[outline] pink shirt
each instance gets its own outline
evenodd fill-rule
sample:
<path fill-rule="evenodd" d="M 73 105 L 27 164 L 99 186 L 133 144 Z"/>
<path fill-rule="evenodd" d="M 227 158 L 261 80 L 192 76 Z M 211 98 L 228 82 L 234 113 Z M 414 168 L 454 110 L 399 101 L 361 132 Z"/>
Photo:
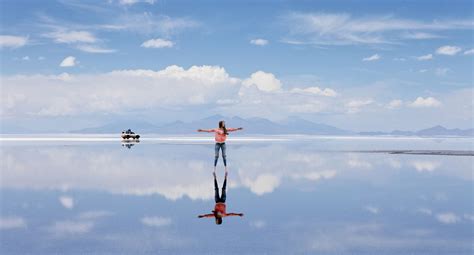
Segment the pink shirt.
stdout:
<path fill-rule="evenodd" d="M 227 135 L 226 135 L 222 129 L 216 128 L 218 129 L 202 130 L 205 132 L 214 132 L 215 134 L 215 141 L 218 143 L 224 143 L 226 140 Z M 230 132 L 236 131 L 239 129 L 235 128 L 227 128 L 227 131 Z"/>

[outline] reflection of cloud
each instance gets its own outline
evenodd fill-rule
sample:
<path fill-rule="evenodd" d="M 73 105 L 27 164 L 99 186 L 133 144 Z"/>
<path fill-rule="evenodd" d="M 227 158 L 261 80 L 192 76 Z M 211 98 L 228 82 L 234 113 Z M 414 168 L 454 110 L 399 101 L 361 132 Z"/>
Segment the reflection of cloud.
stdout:
<path fill-rule="evenodd" d="M 26 222 L 23 218 L 16 216 L 13 216 L 9 217 L 0 217 L 0 230 L 16 229 L 21 228 L 26 228 L 27 226 Z"/>
<path fill-rule="evenodd" d="M 86 219 L 91 220 L 100 218 L 112 215 L 113 213 L 106 211 L 87 211 L 79 214 L 78 218 L 81 219 Z"/>
<path fill-rule="evenodd" d="M 467 213 L 463 215 L 464 217 L 464 219 L 472 221 L 474 221 L 474 214 L 467 214 Z"/>
<path fill-rule="evenodd" d="M 263 220 L 256 220 L 251 222 L 250 221 L 250 226 L 257 229 L 261 229 L 265 227 L 266 226 L 266 222 Z"/>
<path fill-rule="evenodd" d="M 68 209 L 72 209 L 74 206 L 74 201 L 72 197 L 65 196 L 61 196 L 59 199 L 59 200 L 63 207 L 64 207 Z"/>
<path fill-rule="evenodd" d="M 432 210 L 427 208 L 420 208 L 416 210 L 416 212 L 427 215 L 432 215 Z"/>
<path fill-rule="evenodd" d="M 372 164 L 366 161 L 361 160 L 358 156 L 354 155 L 350 155 L 350 157 L 348 161 L 347 162 L 348 166 L 352 168 L 370 169 L 372 168 Z"/>
<path fill-rule="evenodd" d="M 162 227 L 170 225 L 172 222 L 171 218 L 163 217 L 159 216 L 147 217 L 149 216 L 141 218 L 141 222 L 145 225 L 151 227 Z"/>
<path fill-rule="evenodd" d="M 53 225 L 49 227 L 49 231 L 59 236 L 66 234 L 84 234 L 90 232 L 94 226 L 94 223 L 89 221 L 58 221 L 53 224 Z"/>
<path fill-rule="evenodd" d="M 421 161 L 413 161 L 412 164 L 415 169 L 419 172 L 423 172 L 425 171 L 429 172 L 433 171 L 438 168 L 440 164 L 439 162 L 427 161 L 423 161 L 419 160 Z"/>
<path fill-rule="evenodd" d="M 451 212 L 447 212 L 449 213 L 441 213 L 436 215 L 436 219 L 440 222 L 446 224 L 452 224 L 456 223 L 461 220 L 460 219 L 457 215 Z"/>
<path fill-rule="evenodd" d="M 257 178 L 252 179 L 248 178 L 243 180 L 243 185 L 249 187 L 251 191 L 258 195 L 262 195 L 266 193 L 271 193 L 274 189 L 280 185 L 280 178 L 277 176 L 270 174 L 262 174 L 255 177 Z"/>
<path fill-rule="evenodd" d="M 379 212 L 379 208 L 375 207 L 376 206 L 372 206 L 368 205 L 370 206 L 366 206 L 364 209 L 369 212 L 373 214 L 378 214 Z"/>
<path fill-rule="evenodd" d="M 291 177 L 295 179 L 305 179 L 314 181 L 318 180 L 322 178 L 327 179 L 333 178 L 337 173 L 335 170 L 324 170 L 322 171 L 306 171 L 302 173 L 297 173 L 297 172 L 290 174 L 290 178 Z"/>

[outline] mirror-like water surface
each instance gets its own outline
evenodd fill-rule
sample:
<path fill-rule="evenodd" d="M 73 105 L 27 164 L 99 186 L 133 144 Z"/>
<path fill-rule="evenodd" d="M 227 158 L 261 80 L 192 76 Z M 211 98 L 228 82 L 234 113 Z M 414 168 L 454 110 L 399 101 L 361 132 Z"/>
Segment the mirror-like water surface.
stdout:
<path fill-rule="evenodd" d="M 260 137 L 234 139 L 227 142 L 228 175 L 225 192 L 226 213 L 242 213 L 244 216 L 222 217 L 222 225 L 217 225 L 214 216 L 198 218 L 199 215 L 212 214 L 216 207 L 213 171 L 214 147 L 212 139 L 176 138 L 145 139 L 138 143 L 122 144 L 112 139 L 51 139 L 47 141 L 8 139 L 2 140 L 1 165 L 1 187 L 0 250 L 1 254 L 82 254 L 87 253 L 108 254 L 174 254 L 178 253 L 191 254 L 292 254 L 296 253 L 355 254 L 472 254 L 473 245 L 473 156 L 415 155 L 395 154 L 367 151 L 396 150 L 447 150 L 472 151 L 473 139 L 440 138 L 436 139 L 398 139 L 287 137 Z M 221 196 L 224 179 L 224 169 L 220 158 L 216 175 Z"/>

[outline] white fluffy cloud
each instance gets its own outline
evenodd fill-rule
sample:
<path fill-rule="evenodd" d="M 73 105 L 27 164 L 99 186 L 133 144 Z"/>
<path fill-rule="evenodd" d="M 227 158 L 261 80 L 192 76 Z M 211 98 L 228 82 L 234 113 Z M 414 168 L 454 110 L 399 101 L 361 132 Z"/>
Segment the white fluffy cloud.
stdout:
<path fill-rule="evenodd" d="M 142 224 L 143 224 L 150 227 L 162 227 L 167 226 L 172 224 L 172 219 L 170 218 L 157 216 L 149 217 L 151 216 L 146 216 L 141 219 Z"/>
<path fill-rule="evenodd" d="M 447 55 L 452 56 L 457 54 L 458 53 L 462 50 L 461 48 L 456 46 L 452 46 L 446 45 L 447 46 L 442 46 L 437 49 L 436 52 L 437 54 L 442 55 Z"/>
<path fill-rule="evenodd" d="M 243 81 L 243 85 L 248 87 L 252 86 L 256 86 L 259 90 L 267 92 L 271 92 L 280 90 L 281 88 L 281 82 L 271 73 L 267 73 L 262 71 L 258 71 L 252 74 L 251 74 L 250 78 L 246 79 Z"/>
<path fill-rule="evenodd" d="M 433 59 L 433 55 L 432 54 L 429 54 L 425 55 L 417 57 L 417 60 L 423 61 L 427 60 L 431 60 Z"/>
<path fill-rule="evenodd" d="M 74 199 L 72 197 L 66 196 L 61 196 L 59 199 L 59 200 L 61 204 L 61 205 L 67 209 L 72 209 L 74 206 Z"/>
<path fill-rule="evenodd" d="M 156 0 L 118 0 L 118 3 L 121 5 L 133 5 L 141 2 L 150 4 L 154 4 Z"/>
<path fill-rule="evenodd" d="M 387 104 L 387 108 L 390 109 L 395 109 L 399 108 L 403 105 L 403 101 L 399 99 L 396 99 L 391 101 Z"/>
<path fill-rule="evenodd" d="M 117 51 L 114 49 L 103 48 L 95 45 L 78 45 L 77 48 L 78 49 L 84 52 L 93 53 L 112 53 Z"/>
<path fill-rule="evenodd" d="M 21 217 L 14 216 L 6 217 L 2 217 L 4 216 L 0 217 L 0 230 L 5 230 L 22 228 L 26 228 L 27 226 L 26 221 Z"/>
<path fill-rule="evenodd" d="M 306 88 L 295 88 L 291 90 L 291 92 L 296 93 L 310 94 L 324 96 L 330 97 L 334 97 L 337 96 L 337 92 L 334 90 L 329 88 L 321 89 L 318 87 L 308 87 Z"/>
<path fill-rule="evenodd" d="M 61 64 L 60 62 L 60 67 L 72 67 L 76 65 L 76 58 L 72 56 L 69 56 L 62 60 Z"/>
<path fill-rule="evenodd" d="M 64 43 L 68 44 L 75 43 L 93 43 L 97 42 L 98 39 L 91 33 L 87 31 L 72 31 L 62 30 L 61 28 L 61 30 L 45 34 L 43 35 L 46 37 L 51 38 L 57 43 Z"/>
<path fill-rule="evenodd" d="M 438 168 L 440 165 L 440 163 L 439 162 L 429 161 L 423 161 L 417 160 L 419 161 L 413 161 L 412 164 L 415 169 L 419 172 L 431 172 Z"/>
<path fill-rule="evenodd" d="M 432 97 L 427 97 L 425 98 L 421 97 L 417 97 L 416 100 L 411 103 L 410 106 L 415 107 L 424 107 L 428 108 L 431 107 L 437 107 L 441 106 L 441 102 L 436 99 Z"/>
<path fill-rule="evenodd" d="M 446 212 L 448 213 L 441 213 L 436 215 L 436 219 L 440 222 L 444 224 L 452 224 L 456 223 L 460 221 L 460 217 L 455 214 L 451 212 Z"/>
<path fill-rule="evenodd" d="M 474 49 L 472 49 L 464 51 L 464 55 L 470 55 L 474 54 Z"/>
<path fill-rule="evenodd" d="M 260 39 L 253 39 L 249 42 L 252 44 L 259 46 L 264 46 L 268 44 L 268 40 L 259 38 Z"/>
<path fill-rule="evenodd" d="M 356 113 L 360 111 L 361 111 L 361 109 L 374 103 L 375 102 L 371 99 L 361 99 L 363 100 L 355 99 L 357 100 L 352 100 L 348 101 L 345 105 L 348 113 Z"/>
<path fill-rule="evenodd" d="M 19 36 L 5 35 L 0 35 L 0 48 L 17 48 L 25 46 L 28 42 L 28 37 Z"/>
<path fill-rule="evenodd" d="M 381 58 L 380 55 L 376 54 L 372 55 L 368 57 L 363 58 L 362 61 L 376 61 L 380 59 Z"/>
<path fill-rule="evenodd" d="M 152 39 L 148 40 L 141 44 L 141 47 L 150 48 L 170 48 L 174 46 L 174 42 L 167 40 L 159 38 L 155 38 L 157 39 Z"/>
<path fill-rule="evenodd" d="M 88 233 L 92 230 L 94 226 L 94 222 L 84 221 L 58 221 L 48 228 L 49 231 L 55 235 L 60 236 L 67 234 L 71 235 L 84 234 Z"/>
<path fill-rule="evenodd" d="M 216 66 L 193 66 L 188 69 L 176 66 L 170 66 L 162 70 L 157 71 L 140 69 L 134 70 L 119 70 L 107 73 L 88 75 L 74 75 L 64 74 L 53 76 L 38 75 L 24 76 L 14 76 L 2 78 L 3 87 L 2 100 L 2 113 L 9 115 L 23 115 L 56 116 L 75 115 L 85 113 L 118 112 L 134 109 L 150 109 L 155 107 L 176 106 L 184 107 L 214 102 L 222 98 L 234 98 L 240 87 L 240 80 L 229 76 L 224 68 Z M 70 58 L 65 60 L 65 65 L 69 66 L 76 61 Z M 134 84 L 132 93 L 130 93 L 130 84 Z"/>

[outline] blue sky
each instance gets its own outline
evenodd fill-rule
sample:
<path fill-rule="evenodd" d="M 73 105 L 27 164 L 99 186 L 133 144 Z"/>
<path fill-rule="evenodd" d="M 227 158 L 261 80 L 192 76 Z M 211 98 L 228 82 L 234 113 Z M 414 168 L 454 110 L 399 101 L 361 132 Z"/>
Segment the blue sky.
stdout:
<path fill-rule="evenodd" d="M 158 124 L 178 119 L 183 120 L 195 119 L 218 113 L 228 116 L 263 117 L 274 120 L 295 116 L 352 130 L 418 129 L 440 124 L 449 127 L 472 128 L 473 80 L 473 5 L 471 1 L 303 1 L 151 1 L 126 0 L 106 1 L 22 1 L 2 1 L 0 40 L 2 92 L 2 118 L 5 123 L 67 130 L 72 127 L 96 125 L 121 118 L 142 119 Z"/>

